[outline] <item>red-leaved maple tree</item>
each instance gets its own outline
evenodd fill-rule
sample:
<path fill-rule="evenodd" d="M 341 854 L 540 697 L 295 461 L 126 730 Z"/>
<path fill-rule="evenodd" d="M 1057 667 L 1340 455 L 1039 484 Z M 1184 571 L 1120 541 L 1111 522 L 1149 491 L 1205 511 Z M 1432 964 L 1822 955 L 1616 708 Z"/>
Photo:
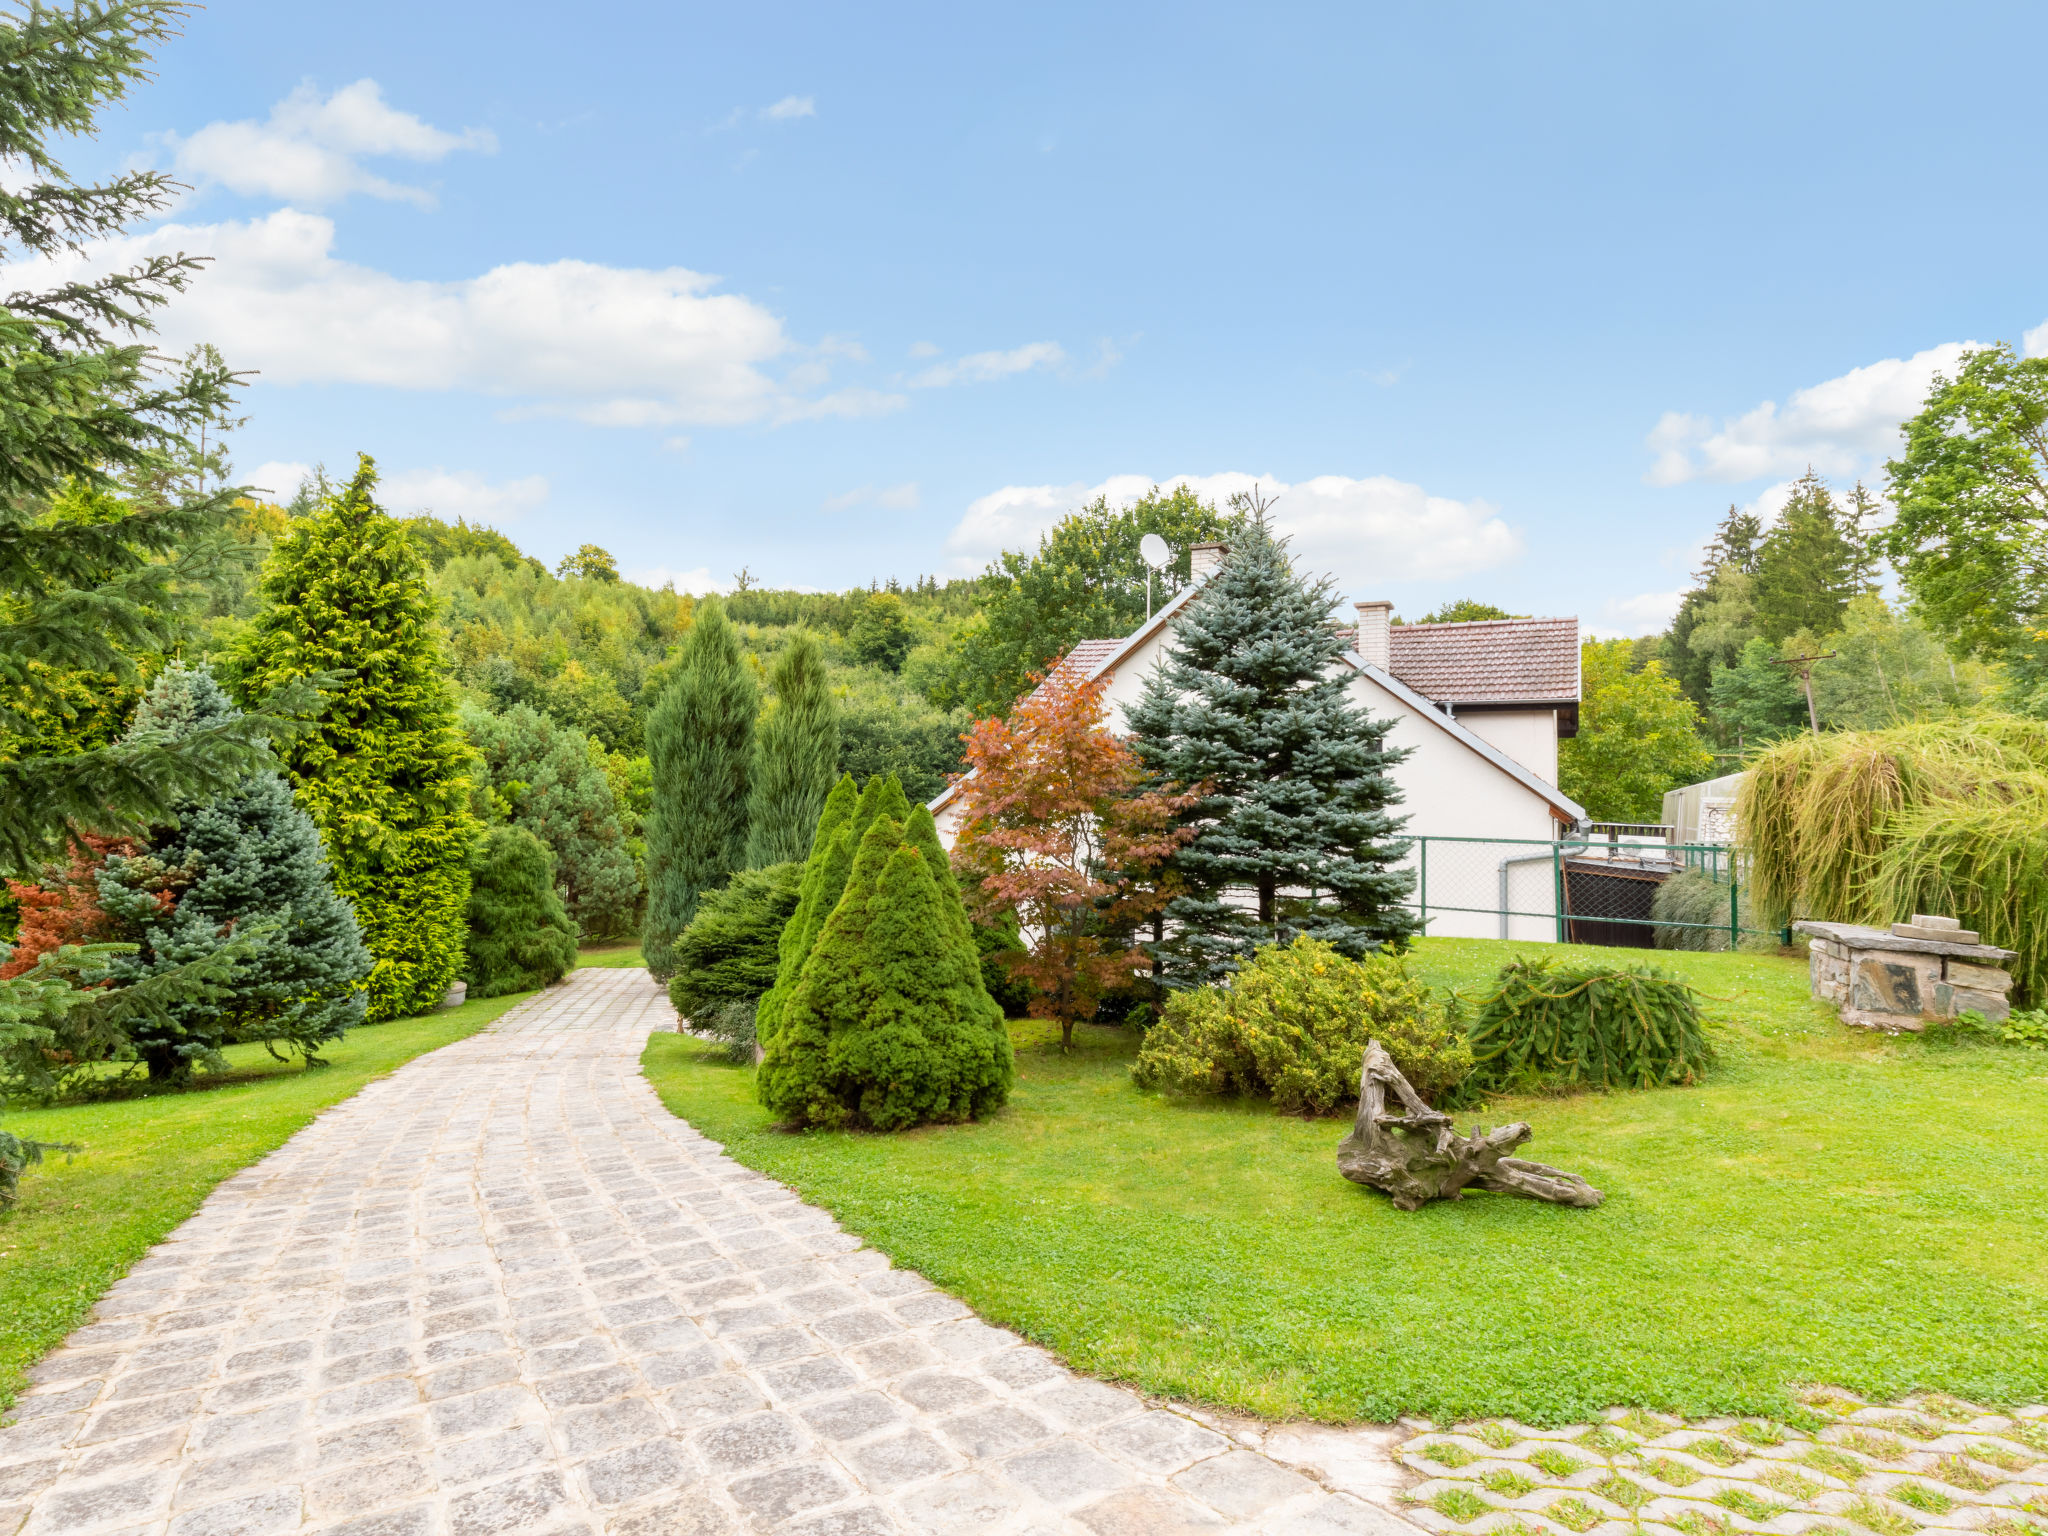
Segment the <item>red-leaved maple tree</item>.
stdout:
<path fill-rule="evenodd" d="M 68 865 L 49 867 L 40 883 L 5 881 L 7 891 L 18 903 L 20 915 L 18 935 L 7 963 L 0 966 L 0 981 L 33 969 L 41 955 L 67 945 L 89 944 L 112 937 L 113 919 L 101 908 L 95 876 L 110 854 L 133 854 L 138 846 L 132 839 L 103 837 L 82 832 L 70 844 Z"/>
<path fill-rule="evenodd" d="M 951 856 L 971 909 L 981 922 L 1014 914 L 1028 948 L 1002 961 L 1033 989 L 1031 1016 L 1059 1021 L 1064 1048 L 1071 1048 L 1074 1024 L 1093 1017 L 1105 993 L 1149 962 L 1132 935 L 1167 900 L 1156 874 L 1165 860 L 1193 833 L 1171 823 L 1197 796 L 1143 785 L 1143 772 L 1131 748 L 1105 728 L 1104 678 L 1089 682 L 1056 666 L 1006 718 L 980 720 L 966 741 L 967 773 L 959 779 L 965 819 Z"/>

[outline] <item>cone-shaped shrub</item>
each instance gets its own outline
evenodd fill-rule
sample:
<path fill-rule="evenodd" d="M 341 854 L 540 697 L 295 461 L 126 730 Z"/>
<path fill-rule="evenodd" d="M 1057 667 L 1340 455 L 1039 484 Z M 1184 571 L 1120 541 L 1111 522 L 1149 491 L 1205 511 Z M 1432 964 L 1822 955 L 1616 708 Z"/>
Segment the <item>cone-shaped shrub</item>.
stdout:
<path fill-rule="evenodd" d="M 681 1016 L 699 1025 L 725 1004 L 757 1001 L 773 983 L 779 962 L 778 941 L 796 907 L 802 865 L 788 862 L 738 873 L 726 886 L 701 898 L 696 916 L 675 945 L 677 970 L 669 985 L 670 999 Z"/>
<path fill-rule="evenodd" d="M 885 816 L 901 825 L 910 816 L 909 804 L 896 777 L 876 775 L 855 800 L 850 776 L 835 787 L 821 816 L 800 892 L 799 905 L 779 944 L 776 986 L 762 999 L 756 1018 L 758 1037 L 764 1043 L 777 1031 L 785 1003 L 848 881 L 862 838 L 876 819 Z M 843 814 L 835 813 L 834 805 L 847 806 Z"/>
<path fill-rule="evenodd" d="M 1015 1073 L 1011 1049 L 1000 1011 L 981 985 L 978 961 L 963 918 L 955 919 L 956 898 L 941 890 L 924 856 L 896 819 L 878 815 L 864 834 L 845 888 L 785 1005 L 782 1027 L 768 1046 L 758 1079 L 759 1096 L 767 1106 L 795 1123 L 891 1130 L 933 1121 L 959 1121 L 978 1117 L 1003 1103 Z"/>
<path fill-rule="evenodd" d="M 470 997 L 488 997 L 546 986 L 562 977 L 576 962 L 577 930 L 555 888 L 554 858 L 536 836 L 522 827 L 503 825 L 492 828 L 477 844 L 471 868 L 467 978 Z"/>

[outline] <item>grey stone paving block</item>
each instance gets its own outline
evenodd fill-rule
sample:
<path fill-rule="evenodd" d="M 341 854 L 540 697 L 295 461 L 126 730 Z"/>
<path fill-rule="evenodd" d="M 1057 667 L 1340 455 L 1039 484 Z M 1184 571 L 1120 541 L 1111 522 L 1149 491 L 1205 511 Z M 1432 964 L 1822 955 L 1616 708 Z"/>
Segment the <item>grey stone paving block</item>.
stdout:
<path fill-rule="evenodd" d="M 968 1455 L 978 1457 L 995 1457 L 1045 1439 L 1053 1432 L 1045 1422 L 1024 1410 L 1005 1403 L 998 1403 L 968 1411 L 941 1422 L 939 1428 L 946 1440 Z"/>
<path fill-rule="evenodd" d="M 667 1433 L 669 1424 L 644 1399 L 628 1398 L 594 1407 L 576 1410 L 561 1416 L 558 1421 L 564 1444 L 572 1455 L 585 1456 Z"/>
<path fill-rule="evenodd" d="M 583 1468 L 593 1499 L 602 1506 L 620 1504 L 664 1489 L 682 1486 L 695 1478 L 696 1466 L 681 1446 L 671 1439 L 661 1438 L 614 1450 L 592 1460 Z"/>
<path fill-rule="evenodd" d="M 1077 1440 L 1068 1438 L 1010 1458 L 1003 1466 L 1008 1476 L 1051 1504 L 1069 1505 L 1124 1487 L 1135 1481 L 1132 1476 Z"/>
<path fill-rule="evenodd" d="M 831 1357 L 816 1357 L 793 1365 L 773 1368 L 765 1372 L 763 1378 L 770 1392 L 780 1399 L 793 1402 L 843 1390 L 858 1384 L 859 1376 L 841 1360 Z"/>
<path fill-rule="evenodd" d="M 189 1387 L 194 1379 L 194 1369 L 188 1364 L 179 1363 L 130 1372 L 117 1379 L 105 1395 L 109 1402 L 139 1399 Z"/>
<path fill-rule="evenodd" d="M 509 1383 L 517 1379 L 519 1373 L 517 1364 L 511 1355 L 478 1356 L 429 1371 L 421 1380 L 424 1395 L 429 1401 L 442 1399 Z"/>
<path fill-rule="evenodd" d="M 296 1487 L 272 1490 L 241 1498 L 219 1502 L 189 1511 L 172 1519 L 168 1536 L 270 1536 L 295 1529 L 300 1525 L 301 1505 L 300 1492 Z"/>
<path fill-rule="evenodd" d="M 784 1298 L 782 1303 L 791 1312 L 806 1318 L 818 1318 L 862 1305 L 864 1298 L 860 1293 L 845 1285 L 829 1285 L 803 1291 Z"/>
<path fill-rule="evenodd" d="M 279 1442 L 244 1451 L 233 1452 L 190 1466 L 181 1477 L 174 1498 L 174 1505 L 182 1508 L 217 1500 L 227 1493 L 260 1484 L 274 1485 L 295 1480 L 306 1460 L 304 1449 L 294 1442 Z"/>
<path fill-rule="evenodd" d="M 756 1522 L 769 1523 L 849 1497 L 855 1491 L 840 1477 L 821 1465 L 798 1465 L 735 1479 L 728 1487 L 728 1495 Z"/>
<path fill-rule="evenodd" d="M 491 1480 L 548 1459 L 550 1450 L 546 1434 L 539 1426 L 528 1424 L 494 1434 L 437 1446 L 428 1460 L 432 1471 L 443 1487 L 457 1487 Z"/>
<path fill-rule="evenodd" d="M 685 1495 L 665 1500 L 649 1508 L 613 1516 L 606 1524 L 607 1536 L 727 1536 L 736 1529 L 733 1516 L 701 1495 Z"/>
<path fill-rule="evenodd" d="M 543 1521 L 569 1501 L 560 1473 L 549 1470 L 505 1480 L 457 1497 L 448 1504 L 448 1522 L 452 1536 L 506 1536 L 538 1529 Z"/>
<path fill-rule="evenodd" d="M 627 1366 L 610 1366 L 549 1377 L 537 1384 L 542 1401 L 557 1409 L 606 1401 L 635 1391 L 640 1385 L 637 1375 Z"/>
<path fill-rule="evenodd" d="M 190 1421 L 196 1415 L 200 1398 L 197 1391 L 187 1391 L 109 1408 L 96 1415 L 76 1438 L 78 1444 L 91 1444 L 122 1438 Z"/>
<path fill-rule="evenodd" d="M 1067 1373 L 1058 1363 L 1042 1351 L 1027 1346 L 1002 1351 L 980 1361 L 979 1369 L 996 1380 L 1021 1391 L 1044 1382 L 1064 1377 Z"/>
<path fill-rule="evenodd" d="M 766 1365 L 822 1352 L 817 1339 L 801 1328 L 791 1327 L 764 1332 L 741 1335 L 727 1341 L 737 1358 L 751 1365 Z"/>
<path fill-rule="evenodd" d="M 439 1339 L 425 1345 L 422 1354 L 428 1364 L 440 1364 L 455 1360 L 504 1351 L 511 1346 L 506 1334 L 492 1330 L 480 1330 L 448 1338 Z"/>
<path fill-rule="evenodd" d="M 795 1424 L 786 1414 L 760 1413 L 699 1433 L 696 1443 L 708 1466 L 715 1472 L 740 1472 L 794 1456 L 803 1446 L 803 1437 Z"/>
<path fill-rule="evenodd" d="M 393 1347 L 366 1354 L 351 1356 L 328 1363 L 320 1372 L 320 1385 L 325 1389 L 409 1371 L 412 1365 L 410 1350 L 404 1347 Z"/>
<path fill-rule="evenodd" d="M 900 1497 L 898 1505 L 911 1525 L 928 1536 L 947 1536 L 986 1529 L 1002 1522 L 1024 1505 L 1019 1491 L 1012 1485 L 986 1471 L 969 1471 Z"/>
<path fill-rule="evenodd" d="M 281 1367 L 305 1363 L 312 1357 L 313 1347 L 309 1340 L 296 1339 L 291 1341 L 243 1351 L 229 1356 L 223 1367 L 224 1374 L 234 1376 L 272 1370 Z"/>
<path fill-rule="evenodd" d="M 1071 1428 L 1091 1428 L 1142 1409 L 1142 1401 L 1133 1394 L 1082 1379 L 1071 1379 L 1061 1384 L 1033 1393 L 1028 1401 Z"/>
<path fill-rule="evenodd" d="M 944 1413 L 986 1401 L 990 1396 L 988 1389 L 979 1381 L 970 1377 L 947 1373 L 927 1373 L 911 1376 L 898 1383 L 895 1390 L 899 1396 L 918 1407 L 934 1413 Z"/>
<path fill-rule="evenodd" d="M 1275 1536 L 1416 1536 L 1416 1528 L 1386 1511 L 1342 1495 L 1328 1495 L 1307 1511 L 1285 1520 L 1275 1528 Z"/>
<path fill-rule="evenodd" d="M 189 1430 L 174 1426 L 154 1433 L 108 1443 L 85 1450 L 69 1470 L 69 1475 L 80 1480 L 92 1479 L 168 1460 L 183 1452 L 190 1437 Z"/>
<path fill-rule="evenodd" d="M 690 1382 L 726 1369 L 729 1362 L 726 1357 L 714 1348 L 707 1346 L 696 1349 L 643 1357 L 638 1361 L 641 1374 L 650 1386 L 659 1389 Z"/>
<path fill-rule="evenodd" d="M 792 1521 L 780 1528 L 789 1536 L 897 1536 L 901 1528 L 872 1505 L 832 1511 Z"/>
<path fill-rule="evenodd" d="M 1172 1413 L 1156 1410 L 1110 1424 L 1100 1431 L 1096 1443 L 1149 1471 L 1168 1475 L 1203 1457 L 1214 1455 L 1228 1447 L 1229 1442 L 1222 1436 Z"/>
<path fill-rule="evenodd" d="M 617 1364 L 620 1354 L 609 1340 L 594 1332 L 573 1341 L 531 1349 L 528 1353 L 530 1367 L 536 1376 L 549 1376 Z"/>
<path fill-rule="evenodd" d="M 247 1446 L 295 1434 L 308 1421 L 309 1407 L 304 1401 L 290 1401 L 245 1413 L 211 1416 L 202 1419 L 192 1428 L 187 1451 L 210 1451 Z"/>
<path fill-rule="evenodd" d="M 60 1456 L 42 1460 L 20 1463 L 0 1468 L 0 1500 L 8 1501 L 39 1492 L 55 1480 L 64 1467 L 66 1460 Z"/>
<path fill-rule="evenodd" d="M 1074 1512 L 1072 1519 L 1097 1536 L 1189 1536 L 1223 1529 L 1223 1521 L 1213 1512 L 1178 1494 L 1154 1486 L 1122 1490 Z"/>
<path fill-rule="evenodd" d="M 1312 1491 L 1315 1486 L 1310 1480 L 1275 1464 L 1268 1458 L 1239 1448 L 1197 1463 L 1172 1479 L 1173 1484 L 1234 1519 L 1252 1520 L 1292 1498 Z"/>
<path fill-rule="evenodd" d="M 540 1404 L 529 1390 L 520 1386 L 504 1386 L 433 1403 L 428 1408 L 429 1421 L 434 1434 L 442 1438 L 454 1438 L 508 1427 L 525 1419 L 543 1417 Z"/>
<path fill-rule="evenodd" d="M 768 1406 L 759 1392 L 746 1377 L 727 1372 L 691 1381 L 667 1393 L 663 1401 L 679 1427 L 693 1428 L 723 1423 Z"/>
<path fill-rule="evenodd" d="M 397 1510 L 359 1517 L 321 1528 L 317 1536 L 429 1536 L 432 1520 L 431 1506 L 421 1503 Z"/>
<path fill-rule="evenodd" d="M 870 1434 L 895 1422 L 904 1415 L 899 1405 L 879 1392 L 867 1391 L 824 1402 L 806 1405 L 798 1410 L 805 1423 L 821 1436 L 834 1440 L 850 1440 Z"/>
<path fill-rule="evenodd" d="M 308 1503 L 322 1516 L 347 1516 L 368 1512 L 433 1489 L 436 1484 L 422 1460 L 413 1454 L 330 1473 L 315 1481 L 308 1490 Z"/>
<path fill-rule="evenodd" d="M 377 1460 L 425 1447 L 428 1442 L 423 1421 L 418 1415 L 403 1415 L 350 1426 L 320 1434 L 316 1442 L 315 1463 L 322 1470 L 363 1461 Z"/>
<path fill-rule="evenodd" d="M 889 1378 L 924 1369 L 940 1363 L 938 1356 L 914 1336 L 905 1334 L 885 1339 L 877 1343 L 846 1352 L 846 1357 L 866 1373 L 878 1378 Z"/>
<path fill-rule="evenodd" d="M 382 1378 L 333 1391 L 320 1396 L 314 1403 L 314 1418 L 324 1423 L 334 1423 L 356 1418 L 385 1415 L 419 1401 L 419 1388 L 410 1378 Z"/>
<path fill-rule="evenodd" d="M 913 1430 L 906 1433 L 887 1437 L 850 1450 L 844 1456 L 864 1484 L 880 1493 L 955 1469 L 960 1465 L 959 1458 L 945 1450 L 931 1436 L 920 1430 Z"/>
<path fill-rule="evenodd" d="M 956 1299 L 934 1291 L 926 1291 L 897 1301 L 892 1310 L 899 1319 L 912 1326 L 949 1321 L 971 1315 L 970 1309 Z"/>

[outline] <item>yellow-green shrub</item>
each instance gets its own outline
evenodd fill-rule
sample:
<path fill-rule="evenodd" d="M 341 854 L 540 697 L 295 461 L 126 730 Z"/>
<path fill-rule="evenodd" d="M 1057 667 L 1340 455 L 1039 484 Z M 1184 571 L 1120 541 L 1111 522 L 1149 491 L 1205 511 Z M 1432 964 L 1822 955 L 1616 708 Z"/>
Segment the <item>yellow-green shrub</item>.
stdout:
<path fill-rule="evenodd" d="M 1290 946 L 1265 948 L 1225 987 L 1207 987 L 1173 994 L 1160 1021 L 1148 1033 L 1132 1072 L 1140 1087 L 1178 1093 L 1243 1094 L 1269 1097 L 1283 1113 L 1326 1114 L 1354 1104 L 1365 1044 L 1377 1038 L 1423 1098 L 1435 1104 L 1450 1099 L 1472 1069 L 1472 1055 L 1452 1001 L 1408 974 L 1398 957 L 1378 953 L 1350 961 L 1328 944 L 1304 936 Z"/>

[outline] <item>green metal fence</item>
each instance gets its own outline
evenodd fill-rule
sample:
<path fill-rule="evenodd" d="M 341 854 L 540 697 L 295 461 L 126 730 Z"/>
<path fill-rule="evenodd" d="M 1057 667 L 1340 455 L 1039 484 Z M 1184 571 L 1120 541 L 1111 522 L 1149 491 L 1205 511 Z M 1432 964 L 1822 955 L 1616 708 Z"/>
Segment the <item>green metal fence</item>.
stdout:
<path fill-rule="evenodd" d="M 1427 934 L 1531 939 L 1644 947 L 1734 949 L 1746 939 L 1789 942 L 1789 931 L 1751 927 L 1744 901 L 1745 873 L 1733 849 L 1721 844 L 1675 844 L 1655 835 L 1661 828 L 1595 828 L 1592 833 L 1556 841 L 1416 836 L 1409 861 L 1417 879 L 1411 902 Z M 1681 877 L 1688 883 L 1681 900 L 1667 899 L 1663 918 L 1652 911 L 1659 889 Z"/>

